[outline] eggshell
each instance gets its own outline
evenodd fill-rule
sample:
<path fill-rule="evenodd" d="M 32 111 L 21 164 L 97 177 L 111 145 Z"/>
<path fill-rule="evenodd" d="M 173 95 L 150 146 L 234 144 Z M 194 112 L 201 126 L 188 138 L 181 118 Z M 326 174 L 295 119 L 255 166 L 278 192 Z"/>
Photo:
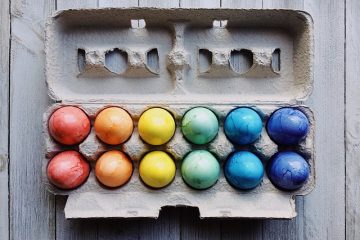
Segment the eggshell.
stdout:
<path fill-rule="evenodd" d="M 76 107 L 70 106 L 65 106 L 67 107 L 62 107 L 55 111 L 50 117 L 48 124 L 49 133 L 56 141 L 65 145 L 73 145 L 78 144 L 84 140 L 88 135 L 90 131 L 90 121 L 87 115 L 80 109 Z"/>
<path fill-rule="evenodd" d="M 206 189 L 210 187 L 215 184 L 219 177 L 220 173 L 220 167 L 219 163 L 215 157 L 209 152 L 205 150 L 194 150 L 187 155 L 183 161 L 181 167 L 181 171 L 183 180 L 190 186 L 196 189 Z"/>
<path fill-rule="evenodd" d="M 260 159 L 254 154 L 248 151 L 239 151 L 231 154 L 227 160 L 225 164 L 224 171 L 225 176 L 228 182 L 234 187 L 241 190 L 253 189 L 261 183 L 264 173 L 264 168 L 262 163 Z"/>
<path fill-rule="evenodd" d="M 303 186 L 307 181 L 309 177 L 309 166 L 305 159 L 302 156 L 295 152 L 290 151 L 278 152 L 273 158 L 272 158 L 267 167 L 267 174 L 271 182 L 278 188 L 282 190 L 289 190 L 287 191 L 295 190 Z"/>
<path fill-rule="evenodd" d="M 171 139 L 175 132 L 175 122 L 173 117 L 167 110 L 160 108 L 152 108 L 145 111 L 141 116 L 138 123 L 138 128 L 139 134 L 144 141 L 152 145 L 161 145 L 167 143 Z"/>
<path fill-rule="evenodd" d="M 133 166 L 131 161 L 122 151 L 113 150 L 104 153 L 96 162 L 95 171 L 96 176 L 99 181 L 106 186 L 111 187 L 118 187 L 124 185 L 130 178 L 132 174 L 133 170 Z"/>
<path fill-rule="evenodd" d="M 88 163 L 81 155 L 81 154 L 76 151 L 71 150 L 69 151 L 65 151 L 58 154 L 51 159 L 47 167 L 47 175 L 50 182 L 56 186 L 63 189 L 73 189 L 79 186 L 86 181 L 89 175 L 90 171 L 90 167 Z"/>
<path fill-rule="evenodd" d="M 171 157 L 166 153 L 162 151 L 153 151 L 146 154 L 140 163 L 139 170 L 140 176 L 143 182 L 147 185 L 154 188 L 161 188 L 167 186 L 173 180 L 175 176 L 176 168 L 175 164 Z"/>
<path fill-rule="evenodd" d="M 104 142 L 111 145 L 115 145 L 123 143 L 128 139 L 129 139 L 132 134 L 133 130 L 133 122 L 131 116 L 124 110 L 118 107 L 110 107 L 101 111 L 97 116 L 95 120 L 94 126 L 97 137 Z"/>
<path fill-rule="evenodd" d="M 250 144 L 256 141 L 260 137 L 263 125 L 262 120 L 258 113 L 254 110 L 250 108 L 244 107 L 240 107 L 230 112 L 225 119 L 224 130 L 227 137 L 230 141 L 236 144 L 243 145 Z"/>
<path fill-rule="evenodd" d="M 309 121 L 305 114 L 299 110 L 294 108 L 281 108 L 273 113 L 269 119 L 267 125 L 267 131 L 270 137 L 275 143 L 283 145 L 295 145 L 305 138 L 308 133 L 309 129 Z"/>
<path fill-rule="evenodd" d="M 182 124 L 181 128 L 182 132 L 187 140 L 195 144 L 206 144 L 210 142 L 214 139 L 218 132 L 219 126 L 218 120 L 215 114 L 210 110 L 206 108 L 202 107 L 197 107 L 187 111 L 182 120 Z"/>

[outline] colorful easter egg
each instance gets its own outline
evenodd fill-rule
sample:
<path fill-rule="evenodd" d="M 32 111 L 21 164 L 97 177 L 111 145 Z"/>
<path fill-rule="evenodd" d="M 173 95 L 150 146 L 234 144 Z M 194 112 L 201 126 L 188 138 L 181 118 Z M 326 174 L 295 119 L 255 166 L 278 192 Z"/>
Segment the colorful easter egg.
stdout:
<path fill-rule="evenodd" d="M 280 152 L 275 155 L 268 164 L 267 169 L 267 174 L 271 182 L 278 188 L 284 190 L 295 190 L 303 186 L 307 181 L 309 177 L 309 166 L 306 160 L 302 156 L 295 152 L 289 151 L 283 151 L 285 152 Z"/>
<path fill-rule="evenodd" d="M 94 125 L 95 131 L 98 138 L 102 141 L 106 143 L 111 145 L 115 145 L 123 143 L 131 137 L 133 130 L 133 122 L 131 117 L 128 112 L 127 112 L 121 108 L 117 107 L 110 107 L 101 111 L 96 117 Z"/>
<path fill-rule="evenodd" d="M 153 188 L 161 188 L 166 186 L 171 183 L 175 176 L 176 169 L 175 164 L 171 157 L 166 153 L 162 151 L 153 151 L 146 154 L 143 158 L 140 163 L 139 170 L 140 176 L 143 182 L 147 185 Z"/>
<path fill-rule="evenodd" d="M 197 144 L 206 144 L 210 142 L 214 139 L 217 134 L 219 129 L 219 125 L 218 120 L 215 114 L 210 110 L 206 108 L 202 107 L 197 107 L 187 111 L 182 120 L 182 127 L 181 125 L 182 132 L 186 139 L 192 143 Z"/>
<path fill-rule="evenodd" d="M 138 123 L 138 131 L 140 136 L 143 140 L 149 144 L 154 145 L 161 145 L 167 143 L 171 139 L 175 132 L 175 122 L 173 117 L 167 110 L 160 108 L 152 108 L 145 111 L 141 116 Z"/>
<path fill-rule="evenodd" d="M 307 136 L 309 129 L 309 121 L 305 114 L 299 110 L 292 108 L 281 108 L 273 113 L 269 119 L 267 123 L 267 131 L 271 139 L 276 143 L 282 145 L 293 145 L 297 144 Z"/>
<path fill-rule="evenodd" d="M 254 154 L 248 151 L 239 151 L 231 154 L 227 160 L 225 164 L 224 173 L 227 180 L 232 186 L 238 189 L 243 190 L 253 189 L 261 183 L 264 173 L 264 168 L 262 163 L 260 159 Z"/>
<path fill-rule="evenodd" d="M 62 189 L 73 189 L 79 186 L 85 182 L 88 177 L 90 172 L 90 168 L 89 164 L 80 153 L 76 151 L 71 150 L 69 151 L 65 151 L 58 154 L 51 159 L 47 167 L 47 175 L 50 182 L 56 186 Z"/>
<path fill-rule="evenodd" d="M 56 110 L 51 116 L 48 123 L 48 127 L 50 135 L 58 142 L 67 145 L 73 145 L 81 143 L 88 135 L 90 131 L 90 121 L 87 115 L 80 109 L 76 107 L 70 106 L 65 106 L 67 107 L 62 107 Z"/>
<path fill-rule="evenodd" d="M 254 109 L 244 107 L 240 107 L 230 112 L 225 119 L 224 130 L 227 137 L 230 141 L 236 144 L 243 145 L 250 144 L 256 141 L 260 137 L 263 125 L 262 120 L 258 113 Z"/>
<path fill-rule="evenodd" d="M 181 166 L 181 171 L 183 180 L 190 186 L 196 189 L 206 189 L 214 185 L 218 179 L 220 174 L 220 166 L 218 160 L 209 152 L 205 150 L 194 150 L 187 155 L 184 159 Z"/>
<path fill-rule="evenodd" d="M 126 154 L 120 151 L 113 150 L 104 153 L 100 157 L 96 162 L 95 171 L 96 176 L 99 181 L 106 186 L 111 187 L 118 187 L 124 185 L 130 178 L 132 174 L 133 170 L 133 166 L 131 161 Z"/>

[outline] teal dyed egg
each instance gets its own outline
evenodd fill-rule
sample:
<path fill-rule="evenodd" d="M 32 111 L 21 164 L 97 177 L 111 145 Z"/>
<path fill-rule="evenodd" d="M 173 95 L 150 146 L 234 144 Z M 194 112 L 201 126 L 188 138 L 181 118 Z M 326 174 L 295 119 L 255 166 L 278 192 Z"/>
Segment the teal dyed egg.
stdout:
<path fill-rule="evenodd" d="M 227 180 L 232 186 L 238 189 L 245 190 L 254 188 L 260 184 L 262 180 L 264 173 L 264 168 L 262 163 L 260 159 L 254 154 L 248 151 L 239 151 L 231 154 L 226 162 L 224 169 L 224 173 Z"/>
<path fill-rule="evenodd" d="M 187 111 L 182 120 L 182 132 L 186 139 L 192 143 L 201 145 L 202 144 L 206 144 L 210 142 L 214 139 L 217 134 L 219 129 L 219 125 L 218 120 L 215 114 L 210 110 L 206 108 L 202 107 L 197 107 Z"/>
<path fill-rule="evenodd" d="M 219 177 L 220 173 L 220 167 L 219 163 L 215 157 L 209 152 L 205 150 L 194 150 L 187 155 L 183 161 L 181 167 L 181 173 L 184 181 L 190 186 L 196 189 L 206 189 L 210 187 L 215 184 Z"/>

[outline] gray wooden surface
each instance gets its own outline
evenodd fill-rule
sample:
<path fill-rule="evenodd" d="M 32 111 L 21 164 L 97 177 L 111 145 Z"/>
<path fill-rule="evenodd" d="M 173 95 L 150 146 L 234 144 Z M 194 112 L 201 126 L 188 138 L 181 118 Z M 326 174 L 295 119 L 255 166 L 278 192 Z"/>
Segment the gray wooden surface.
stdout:
<path fill-rule="evenodd" d="M 181 239 L 346 239 L 360 239 L 360 82 L 358 78 L 360 74 L 360 1 L 354 0 L 167 0 L 0 0 L 0 194 L 0 239 Z M 315 190 L 309 196 L 296 198 L 298 217 L 292 221 L 274 220 L 219 219 L 199 220 L 197 210 L 190 208 L 167 208 L 162 211 L 159 219 L 134 219 L 130 220 L 118 219 L 64 220 L 63 209 L 66 201 L 65 197 L 54 197 L 46 192 L 41 182 L 42 137 L 41 118 L 44 111 L 50 103 L 46 93 L 44 74 L 44 51 L 43 38 L 44 22 L 47 16 L 58 9 L 93 7 L 123 7 L 143 6 L 160 7 L 215 7 L 238 8 L 286 8 L 306 10 L 312 14 L 315 24 L 315 85 L 313 94 L 307 102 L 314 110 L 317 122 L 316 131 L 316 158 L 317 181 Z"/>

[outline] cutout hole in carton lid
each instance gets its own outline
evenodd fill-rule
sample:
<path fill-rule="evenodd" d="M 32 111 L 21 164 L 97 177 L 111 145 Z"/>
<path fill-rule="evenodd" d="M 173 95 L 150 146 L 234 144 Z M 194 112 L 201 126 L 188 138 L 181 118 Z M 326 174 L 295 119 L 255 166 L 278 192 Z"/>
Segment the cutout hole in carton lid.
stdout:
<path fill-rule="evenodd" d="M 247 49 L 242 49 L 240 50 L 235 50 L 231 51 L 230 58 L 230 63 L 231 67 L 235 72 L 240 73 L 244 73 L 248 71 L 251 67 L 253 64 L 253 52 Z"/>
<path fill-rule="evenodd" d="M 119 74 L 124 72 L 125 70 L 126 72 L 127 64 L 127 57 L 128 59 L 127 53 L 116 48 L 116 49 L 109 51 L 105 54 L 105 65 L 107 69 L 114 73 Z"/>

